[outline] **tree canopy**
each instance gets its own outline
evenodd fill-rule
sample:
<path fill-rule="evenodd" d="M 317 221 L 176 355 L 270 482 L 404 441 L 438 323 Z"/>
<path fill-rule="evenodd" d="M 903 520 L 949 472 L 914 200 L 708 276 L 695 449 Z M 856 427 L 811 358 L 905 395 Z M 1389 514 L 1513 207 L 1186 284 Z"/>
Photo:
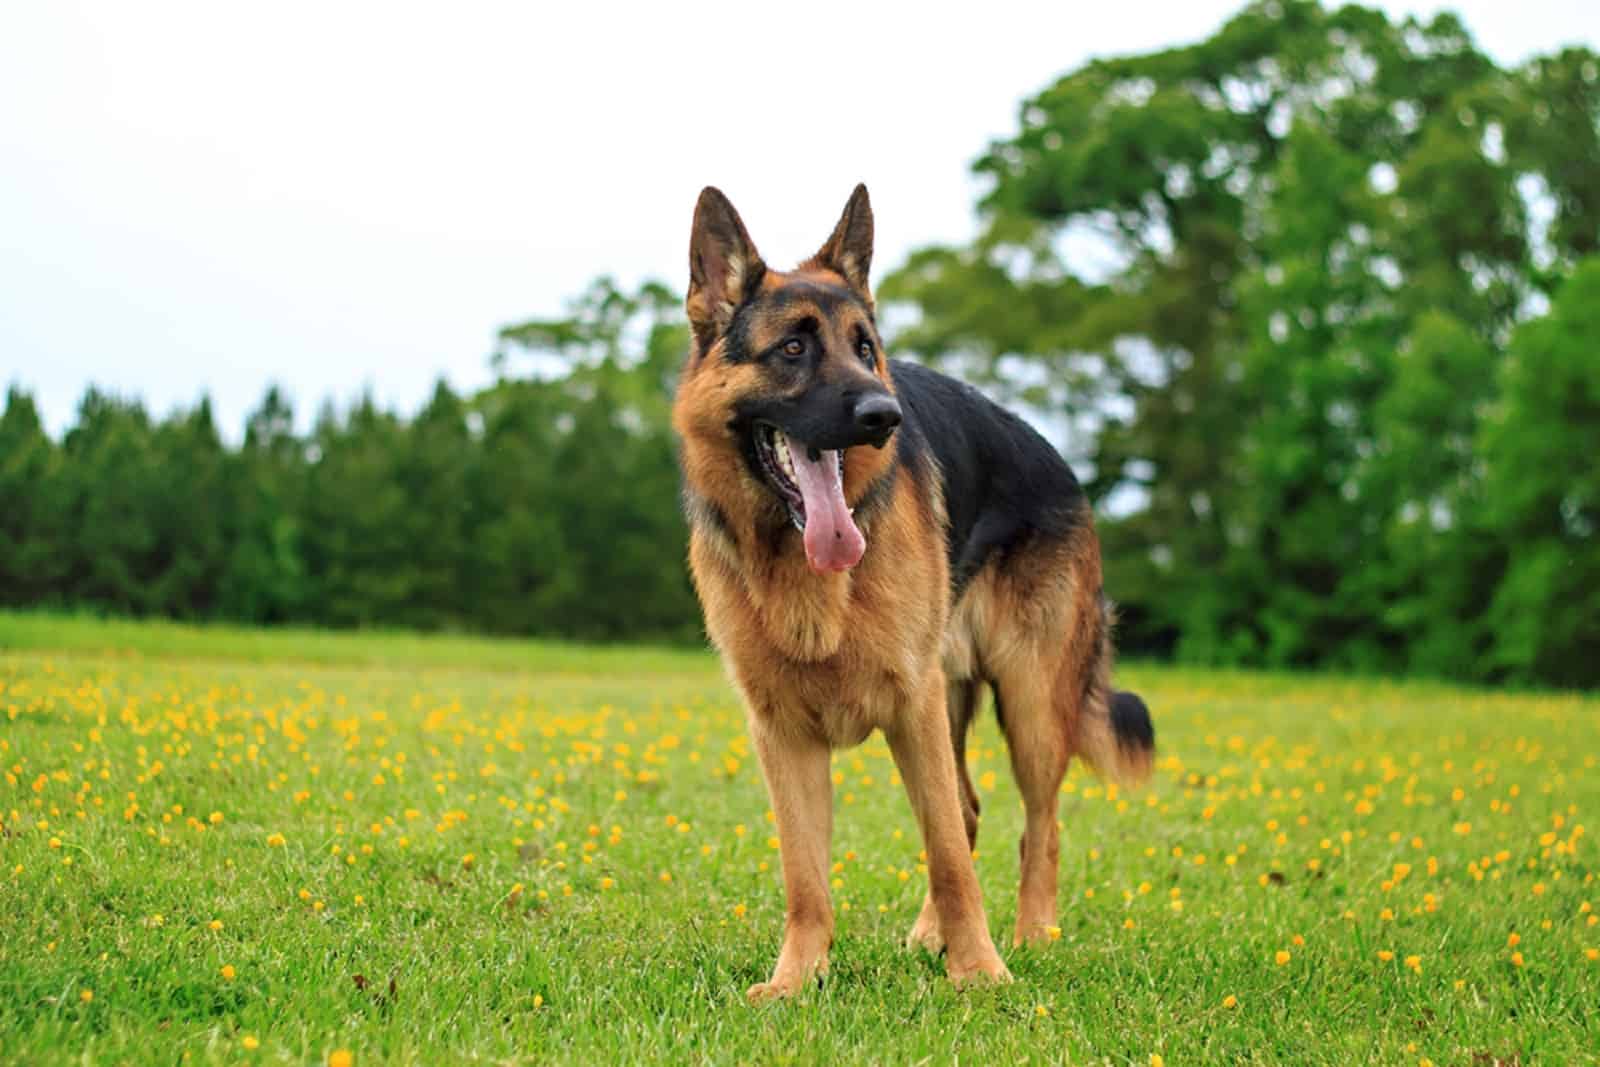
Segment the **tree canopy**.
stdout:
<path fill-rule="evenodd" d="M 1600 62 L 1579 48 L 1505 71 L 1478 50 L 1456 16 L 1394 22 L 1372 9 L 1269 0 L 1250 5 L 1207 41 L 1158 53 L 1090 62 L 1022 104 L 1017 134 L 990 146 L 974 166 L 986 183 L 980 236 L 968 246 L 922 248 L 882 285 L 905 325 L 897 342 L 925 358 L 957 368 L 1073 427 L 1073 453 L 1103 514 L 1109 593 L 1124 604 L 1124 643 L 1201 662 L 1425 671 L 1484 679 L 1597 681 L 1599 599 L 1572 582 L 1594 557 L 1593 500 L 1576 483 L 1557 493 L 1553 473 L 1578 474 L 1545 454 L 1545 493 L 1514 529 L 1507 500 L 1535 453 L 1600 455 L 1600 426 L 1573 397 L 1559 413 L 1547 396 L 1543 418 L 1505 421 L 1535 401 L 1511 368 L 1579 336 L 1577 296 L 1600 242 Z M 1490 606 L 1512 604 L 1545 620 L 1518 623 Z M 1578 352 L 1561 388 L 1580 391 Z M 1564 599 L 1565 623 L 1549 619 L 1552 598 Z"/>

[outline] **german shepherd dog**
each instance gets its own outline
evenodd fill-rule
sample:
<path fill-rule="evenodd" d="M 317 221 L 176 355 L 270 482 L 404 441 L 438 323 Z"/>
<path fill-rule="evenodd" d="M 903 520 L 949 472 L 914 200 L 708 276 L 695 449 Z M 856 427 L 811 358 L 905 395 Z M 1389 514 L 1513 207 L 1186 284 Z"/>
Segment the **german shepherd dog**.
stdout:
<path fill-rule="evenodd" d="M 1026 813 L 1014 945 L 1045 939 L 1056 913 L 1059 786 L 1073 754 L 1119 782 L 1137 783 L 1151 771 L 1154 727 L 1140 698 L 1110 689 L 1112 611 L 1102 592 L 1099 550 L 1086 497 L 1062 458 L 1026 423 L 954 379 L 884 355 L 868 281 L 874 221 L 865 187 L 858 185 L 822 249 L 789 274 L 766 267 L 731 203 L 714 187 L 701 192 L 692 226 L 687 310 L 693 341 L 673 402 L 690 533 L 689 559 L 709 632 L 741 694 L 778 828 L 787 904 L 783 943 L 770 979 L 749 989 L 752 1001 L 791 994 L 826 971 L 834 926 L 829 890 L 832 796 L 830 749 L 858 744 L 875 728 L 885 733 L 923 835 L 929 890 L 906 943 L 944 952 L 953 981 L 1010 979 L 989 933 L 972 858 L 980 808 L 963 753 L 984 685 L 991 687 Z"/>

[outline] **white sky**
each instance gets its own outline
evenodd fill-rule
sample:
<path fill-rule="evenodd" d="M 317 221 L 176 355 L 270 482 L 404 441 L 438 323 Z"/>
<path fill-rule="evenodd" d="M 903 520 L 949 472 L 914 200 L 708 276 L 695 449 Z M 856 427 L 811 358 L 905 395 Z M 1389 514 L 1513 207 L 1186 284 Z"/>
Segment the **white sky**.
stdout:
<path fill-rule="evenodd" d="M 981 20 L 932 18 L 933 5 L 700 3 L 609 6 L 596 3 L 150 3 L 13 0 L 0 6 L 0 387 L 14 380 L 35 391 L 52 431 L 64 429 L 88 383 L 142 396 L 158 415 L 209 392 L 230 440 L 271 380 L 290 388 L 304 423 L 324 397 L 346 402 L 367 386 L 383 401 L 412 411 L 441 374 L 462 389 L 485 383 L 496 329 L 507 322 L 555 313 L 597 273 L 633 282 L 651 274 L 681 286 L 692 203 L 704 183 L 729 193 L 769 261 L 785 266 L 809 254 L 827 233 L 855 181 L 869 182 L 877 217 L 879 275 L 923 242 L 961 240 L 973 232 L 971 161 L 992 139 L 1012 133 L 1019 102 L 1086 58 L 1186 43 L 1213 32 L 1239 2 L 981 3 Z M 1600 38 L 1600 3 L 1587 0 L 1467 0 L 1456 4 L 1382 3 L 1391 12 L 1461 11 L 1482 47 L 1504 62 Z"/>

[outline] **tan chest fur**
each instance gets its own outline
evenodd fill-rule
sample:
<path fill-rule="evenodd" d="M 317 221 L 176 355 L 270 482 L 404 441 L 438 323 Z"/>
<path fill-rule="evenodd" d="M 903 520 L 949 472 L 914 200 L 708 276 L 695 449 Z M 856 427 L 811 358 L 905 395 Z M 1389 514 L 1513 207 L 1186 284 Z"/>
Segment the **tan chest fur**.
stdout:
<path fill-rule="evenodd" d="M 691 535 L 690 562 L 712 641 L 720 650 L 753 715 L 776 728 L 812 733 L 836 747 L 857 744 L 873 730 L 890 725 L 920 694 L 940 656 L 948 610 L 947 572 L 940 528 L 907 479 L 895 491 L 909 496 L 884 509 L 867 530 L 868 548 L 860 566 L 845 574 L 819 575 L 809 570 L 795 534 L 777 550 L 753 537 L 730 542 L 698 529 Z"/>

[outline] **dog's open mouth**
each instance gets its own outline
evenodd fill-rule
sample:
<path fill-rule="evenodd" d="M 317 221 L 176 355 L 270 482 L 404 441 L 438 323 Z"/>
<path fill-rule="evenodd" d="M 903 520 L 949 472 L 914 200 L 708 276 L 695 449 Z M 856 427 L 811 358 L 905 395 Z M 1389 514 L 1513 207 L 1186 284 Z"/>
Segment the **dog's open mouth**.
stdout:
<path fill-rule="evenodd" d="M 808 562 L 814 571 L 825 573 L 849 570 L 858 563 L 865 550 L 865 540 L 843 495 L 844 450 L 820 450 L 802 443 L 768 423 L 759 422 L 754 425 L 755 450 L 766 479 L 786 505 L 792 522 L 803 535 Z"/>

